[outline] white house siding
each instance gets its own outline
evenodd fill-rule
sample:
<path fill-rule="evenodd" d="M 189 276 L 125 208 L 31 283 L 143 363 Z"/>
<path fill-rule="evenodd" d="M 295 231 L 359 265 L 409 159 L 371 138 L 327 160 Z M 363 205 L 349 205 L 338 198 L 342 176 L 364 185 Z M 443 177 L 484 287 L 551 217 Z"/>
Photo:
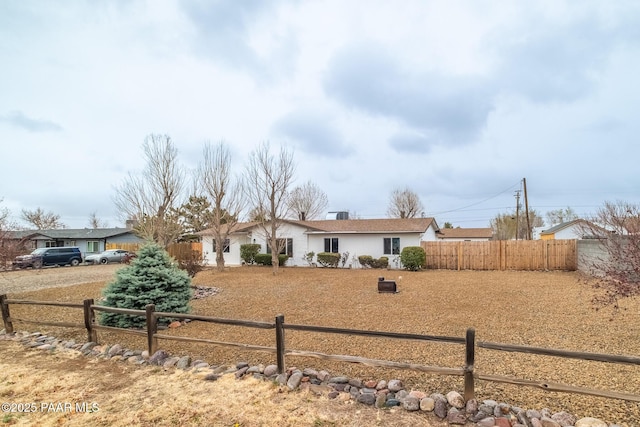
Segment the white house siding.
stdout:
<path fill-rule="evenodd" d="M 573 226 L 572 226 L 565 228 L 556 232 L 554 236 L 556 240 L 564 240 L 581 239 L 582 237 L 580 231 L 577 227 Z"/>
<path fill-rule="evenodd" d="M 420 235 L 417 233 L 373 234 L 311 234 L 309 237 L 309 250 L 316 253 L 324 252 L 324 238 L 338 238 L 338 251 L 341 255 L 349 251 L 349 260 L 345 265 L 353 264 L 354 267 L 357 266 L 357 260 L 358 256 L 369 255 L 376 259 L 385 256 L 389 258 L 389 266 L 392 268 L 399 267 L 399 254 L 384 254 L 384 238 L 400 238 L 400 253 L 405 246 L 420 246 Z M 397 256 L 397 263 L 393 262 Z"/>
<path fill-rule="evenodd" d="M 305 254 L 312 251 L 316 254 L 324 251 L 324 238 L 339 238 L 338 250 L 341 255 L 349 251 L 349 260 L 345 265 L 353 264 L 357 267 L 357 257 L 363 255 L 369 255 L 375 258 L 388 256 L 391 268 L 399 267 L 399 254 L 384 254 L 383 238 L 400 238 L 400 252 L 406 246 L 420 246 L 420 241 L 436 241 L 437 237 L 433 227 L 429 227 L 425 233 L 409 232 L 382 233 L 346 232 L 341 233 L 319 232 L 309 231 L 304 227 L 294 224 L 284 223 L 278 231 L 278 238 L 293 238 L 293 255 L 287 262 L 286 266 L 309 266 L 304 258 Z M 261 244 L 260 253 L 266 253 L 267 244 L 264 232 L 258 226 L 247 232 L 236 233 L 230 236 L 230 252 L 224 254 L 226 266 L 237 266 L 241 264 L 240 251 L 240 245 L 248 243 Z M 209 235 L 203 235 L 202 241 L 205 261 L 209 265 L 215 265 L 215 253 L 213 249 L 213 237 Z M 397 263 L 393 262 L 397 257 Z"/>
<path fill-rule="evenodd" d="M 246 243 L 250 243 L 250 241 L 246 234 L 237 234 L 229 237 L 230 241 L 230 245 L 229 252 L 223 252 L 223 256 L 225 261 L 225 265 L 230 266 L 237 266 L 241 264 L 240 251 L 240 246 Z M 203 255 L 206 265 L 216 266 L 216 253 L 213 249 L 214 247 L 213 243 L 214 239 L 213 236 L 207 235 L 202 237 Z"/>
<path fill-rule="evenodd" d="M 234 266 L 241 265 L 240 246 L 244 244 L 252 243 L 261 245 L 260 253 L 267 253 L 267 240 L 263 230 L 258 227 L 254 227 L 249 233 L 238 233 L 230 236 L 230 252 L 224 253 L 225 265 Z M 303 258 L 304 254 L 308 252 L 307 247 L 307 236 L 305 233 L 306 229 L 292 224 L 285 223 L 279 228 L 277 238 L 289 238 L 293 239 L 293 256 L 288 259 L 286 266 L 307 265 Z M 213 250 L 213 236 L 205 235 L 202 240 L 204 256 L 205 260 L 208 265 L 215 265 L 215 260 L 216 256 Z"/>

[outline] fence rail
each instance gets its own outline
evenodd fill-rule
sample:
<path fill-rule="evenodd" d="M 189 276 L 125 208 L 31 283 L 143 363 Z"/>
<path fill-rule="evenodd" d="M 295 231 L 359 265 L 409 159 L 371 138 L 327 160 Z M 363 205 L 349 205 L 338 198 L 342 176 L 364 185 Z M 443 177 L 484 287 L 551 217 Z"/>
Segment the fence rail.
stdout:
<path fill-rule="evenodd" d="M 285 356 L 306 357 L 342 362 L 362 364 L 366 366 L 410 370 L 440 375 L 464 376 L 464 397 L 468 400 L 475 397 L 475 381 L 479 380 L 533 387 L 548 391 L 582 394 L 636 402 L 640 402 L 640 395 L 629 393 L 580 387 L 564 384 L 541 381 L 535 381 L 503 376 L 480 373 L 475 370 L 475 349 L 480 348 L 497 351 L 516 352 L 600 362 L 640 366 L 640 357 L 569 351 L 557 349 L 476 341 L 474 328 L 467 329 L 465 337 L 454 337 L 347 329 L 309 325 L 285 324 L 284 315 L 277 315 L 273 323 L 248 320 L 217 318 L 208 316 L 179 313 L 156 312 L 153 304 L 147 305 L 145 310 L 122 309 L 95 305 L 92 299 L 85 300 L 80 304 L 45 301 L 13 300 L 2 294 L 0 298 L 0 305 L 5 332 L 9 334 L 14 332 L 13 322 L 18 322 L 86 329 L 88 341 L 97 342 L 97 330 L 103 330 L 147 336 L 149 354 L 153 354 L 158 348 L 158 339 L 198 343 L 239 348 L 245 350 L 276 353 L 278 373 L 285 373 Z M 404 339 L 423 341 L 434 341 L 446 344 L 461 344 L 465 346 L 465 355 L 463 368 L 441 367 L 359 357 L 360 356 L 330 354 L 286 348 L 285 333 L 287 329 L 294 331 L 366 336 L 373 338 Z M 226 342 L 200 338 L 173 336 L 158 333 L 157 324 L 160 318 L 188 319 L 212 323 L 275 330 L 275 347 L 253 345 L 244 343 Z M 84 316 L 84 325 L 67 322 L 48 322 L 15 318 L 10 315 L 10 304 L 48 305 L 57 307 L 82 308 Z M 132 330 L 99 325 L 95 323 L 95 311 L 118 313 L 142 316 L 146 319 L 146 330 Z"/>
<path fill-rule="evenodd" d="M 426 254 L 426 269 L 472 270 L 560 270 L 573 271 L 577 269 L 577 240 L 520 240 L 518 241 L 494 241 L 472 242 L 468 241 L 452 242 L 420 242 Z"/>

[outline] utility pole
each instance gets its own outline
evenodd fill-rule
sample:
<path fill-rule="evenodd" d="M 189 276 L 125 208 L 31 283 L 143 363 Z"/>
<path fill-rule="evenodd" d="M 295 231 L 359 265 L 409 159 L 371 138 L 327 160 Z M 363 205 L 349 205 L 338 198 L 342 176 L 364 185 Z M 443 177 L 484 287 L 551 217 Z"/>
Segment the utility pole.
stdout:
<path fill-rule="evenodd" d="M 522 190 L 516 190 L 515 194 L 516 200 L 516 224 L 515 237 L 516 241 L 518 240 L 519 236 L 519 211 L 520 205 L 519 201 L 520 197 L 520 191 Z"/>
<path fill-rule="evenodd" d="M 527 223 L 527 240 L 532 240 L 532 232 L 530 224 L 529 210 L 528 205 L 527 189 L 526 182 L 526 178 L 523 178 L 524 197 L 525 201 L 525 208 Z"/>

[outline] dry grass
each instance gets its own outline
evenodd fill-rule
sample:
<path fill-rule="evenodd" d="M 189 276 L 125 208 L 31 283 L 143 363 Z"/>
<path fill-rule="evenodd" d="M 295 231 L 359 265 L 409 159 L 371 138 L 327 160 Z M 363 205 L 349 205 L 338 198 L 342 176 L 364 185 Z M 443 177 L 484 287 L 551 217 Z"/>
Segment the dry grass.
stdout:
<path fill-rule="evenodd" d="M 3 413 L 2 425 L 55 426 L 108 426 L 119 427 L 142 426 L 292 426 L 395 426 L 418 425 L 434 427 L 443 425 L 416 414 L 410 414 L 400 410 L 384 411 L 352 404 L 344 404 L 313 395 L 308 392 L 290 393 L 272 383 L 248 378 L 238 382 L 233 375 L 226 375 L 214 383 L 205 381 L 186 371 L 153 367 L 135 367 L 125 363 L 91 359 L 63 352 L 49 354 L 36 350 L 26 351 L 17 343 L 3 341 L 0 345 L 0 399 L 4 402 L 26 403 L 37 402 L 34 413 Z M 75 405 L 84 403 L 98 411 L 92 412 L 75 411 Z"/>
<path fill-rule="evenodd" d="M 637 299 L 624 302 L 627 309 L 611 319 L 611 312 L 593 310 L 591 306 L 592 290 L 579 283 L 576 273 L 437 271 L 411 272 L 287 268 L 275 277 L 268 268 L 238 268 L 219 273 L 212 270 L 201 273 L 194 282 L 224 289 L 219 295 L 193 302 L 193 311 L 198 314 L 272 322 L 278 313 L 285 314 L 285 322 L 350 328 L 464 337 L 467 327 L 475 327 L 478 340 L 614 354 L 640 355 L 639 304 Z M 476 368 L 478 372 L 640 394 L 640 369 L 635 367 L 477 349 Z M 459 368 L 464 362 L 464 347 L 459 345 L 376 339 L 287 331 L 287 348 Z M 580 416 L 592 416 L 623 425 L 634 425 L 640 418 L 639 405 L 622 401 L 571 394 L 549 393 L 535 389 L 478 381 L 475 393 L 480 400 L 490 398 L 527 408 L 565 410 Z M 396 371 L 368 368 L 357 365 L 288 357 L 287 366 L 312 367 L 364 379 L 402 378 L 409 387 L 429 392 L 462 391 L 462 378 L 421 374 L 411 371 Z M 274 332 L 194 322 L 166 333 L 225 341 L 274 346 Z M 274 363 L 274 355 L 267 353 L 244 352 L 233 349 L 161 340 L 160 346 L 176 355 L 188 354 L 218 365 L 246 361 L 253 363 Z M 104 282 L 22 293 L 25 298 L 79 301 L 85 298 L 98 298 Z M 72 314 L 81 322 L 81 312 L 54 308 L 13 306 L 13 316 L 29 318 L 43 317 L 68 320 Z M 99 333 L 100 341 L 108 343 L 118 342 L 131 348 L 145 349 L 145 340 L 123 334 Z M 396 280 L 400 274 L 399 294 L 377 294 L 376 280 L 380 273 Z M 84 340 L 85 332 L 42 328 L 55 335 Z M 25 325 L 23 329 L 34 330 L 33 325 Z"/>

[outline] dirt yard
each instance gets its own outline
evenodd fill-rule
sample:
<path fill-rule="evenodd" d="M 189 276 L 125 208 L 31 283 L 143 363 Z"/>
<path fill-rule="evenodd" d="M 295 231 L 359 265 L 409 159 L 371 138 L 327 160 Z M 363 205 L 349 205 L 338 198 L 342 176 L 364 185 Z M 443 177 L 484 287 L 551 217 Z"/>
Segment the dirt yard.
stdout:
<path fill-rule="evenodd" d="M 625 310 L 612 317 L 611 311 L 594 311 L 591 305 L 592 289 L 579 284 L 577 273 L 436 271 L 416 272 L 285 268 L 275 277 L 268 268 L 232 268 L 222 273 L 207 271 L 200 274 L 193 283 L 221 288 L 222 293 L 192 303 L 194 313 L 223 317 L 272 322 L 277 314 L 285 314 L 285 322 L 349 328 L 463 337 L 467 328 L 475 327 L 477 340 L 613 354 L 640 355 L 639 300 L 624 301 Z M 640 369 L 636 367 L 477 349 L 476 354 L 476 371 L 484 373 L 640 394 Z M 447 367 L 461 367 L 464 362 L 464 347 L 459 345 L 349 337 L 288 331 L 286 338 L 287 348 Z M 573 394 L 551 393 L 533 388 L 478 381 L 476 387 L 477 398 L 505 401 L 523 408 L 565 410 L 581 417 L 591 416 L 622 425 L 638 425 L 640 410 L 638 404 Z M 462 389 L 462 378 L 429 375 L 410 371 L 393 371 L 305 358 L 286 357 L 287 366 L 312 367 L 363 379 L 402 379 L 408 387 L 431 393 Z M 274 355 L 171 341 L 160 341 L 160 347 L 176 355 L 189 355 L 207 360 L 210 364 L 274 363 Z M 273 332 L 192 322 L 165 333 L 225 341 L 274 346 Z M 105 281 L 28 292 L 16 285 L 27 272 L 6 274 L 0 281 L 3 289 L 11 284 L 22 293 L 10 293 L 10 297 L 79 302 L 85 298 L 99 299 Z M 12 316 L 81 322 L 82 314 L 76 310 L 47 307 L 12 306 Z M 84 331 L 17 324 L 18 329 L 42 332 L 79 341 L 86 340 Z M 101 343 L 118 343 L 133 349 L 146 349 L 144 340 L 123 334 L 99 333 Z M 400 293 L 396 294 L 378 294 L 376 284 L 379 275 L 398 281 Z M 307 425 L 350 425 L 318 417 Z M 84 271 L 96 272 L 102 266 L 74 268 L 78 274 Z M 115 266 L 104 266 L 106 275 L 114 274 Z M 31 278 L 34 287 L 43 279 L 42 275 Z M 229 419 L 219 425 L 232 425 L 236 421 Z M 349 409 L 366 411 L 358 406 Z"/>

